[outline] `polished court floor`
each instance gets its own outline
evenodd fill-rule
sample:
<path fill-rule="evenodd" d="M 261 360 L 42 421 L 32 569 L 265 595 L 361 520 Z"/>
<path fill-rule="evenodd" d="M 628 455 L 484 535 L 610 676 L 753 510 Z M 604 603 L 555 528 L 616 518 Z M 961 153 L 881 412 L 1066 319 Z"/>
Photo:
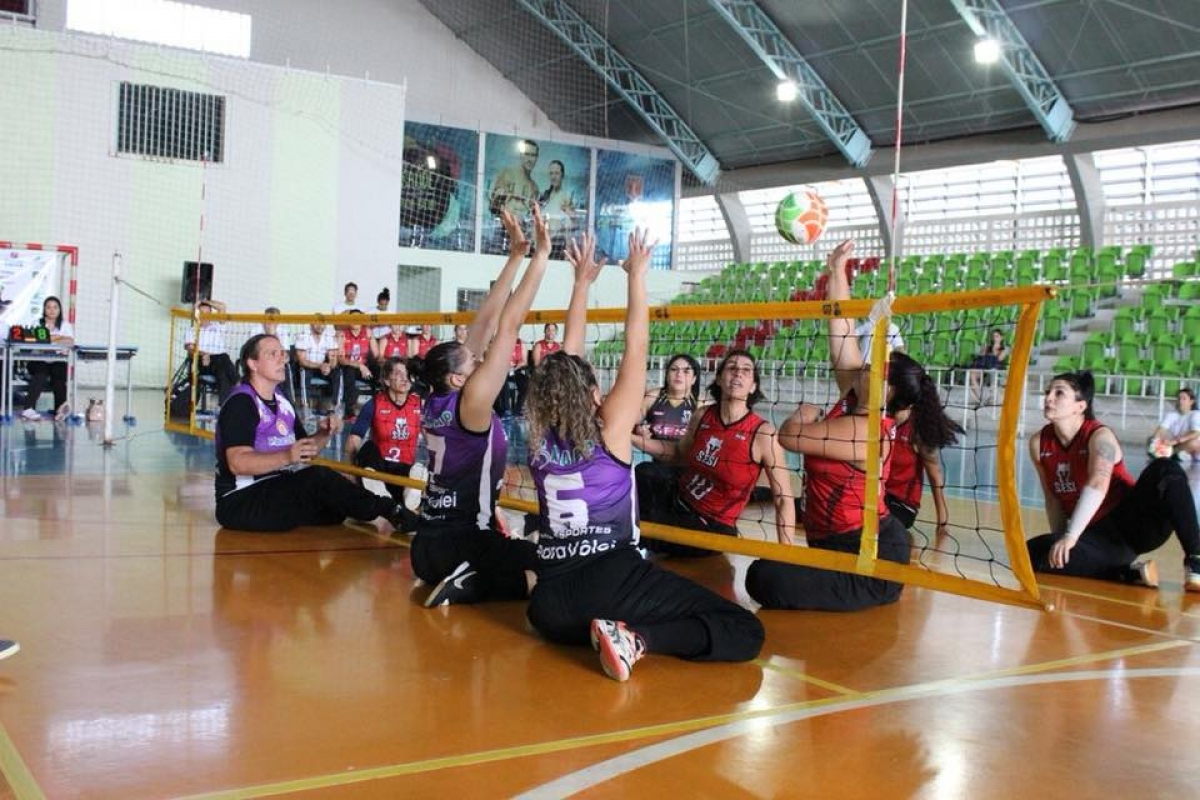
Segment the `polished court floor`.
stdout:
<path fill-rule="evenodd" d="M 1179 547 L 1172 541 L 1158 555 L 1164 585 L 1154 590 L 1082 580 L 1043 578 L 1044 597 L 1055 611 L 1041 612 L 909 588 L 894 606 L 853 614 L 760 612 L 768 637 L 760 659 L 744 664 L 694 664 L 651 655 L 624 685 L 605 679 L 591 650 L 548 646 L 527 629 L 519 602 L 424 610 L 404 545 L 365 525 L 303 529 L 283 536 L 223 532 L 212 518 L 211 444 L 158 430 L 148 397 L 131 437 L 106 450 L 94 429 L 19 422 L 0 429 L 4 518 L 0 541 L 0 637 L 19 639 L 23 651 L 0 665 L 0 798 L 298 797 L 311 798 L 583 797 L 838 798 L 1191 797 L 1200 789 L 1200 596 L 1181 592 Z M 719 556 L 666 564 L 736 599 L 744 561 Z"/>

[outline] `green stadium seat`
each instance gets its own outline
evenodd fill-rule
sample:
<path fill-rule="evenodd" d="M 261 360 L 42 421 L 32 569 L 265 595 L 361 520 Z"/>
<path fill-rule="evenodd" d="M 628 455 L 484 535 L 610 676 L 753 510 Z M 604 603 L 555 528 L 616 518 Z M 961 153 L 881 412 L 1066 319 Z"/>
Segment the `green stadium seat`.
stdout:
<path fill-rule="evenodd" d="M 1145 387 L 1144 376 L 1151 370 L 1152 365 L 1138 358 L 1124 360 L 1118 359 L 1117 366 L 1117 372 L 1124 376 L 1121 389 L 1128 396 L 1141 396 Z"/>
<path fill-rule="evenodd" d="M 1062 257 L 1056 254 L 1048 254 L 1042 258 L 1042 275 L 1043 279 L 1049 282 L 1059 282 L 1067 279 L 1067 271 L 1062 262 Z"/>
<path fill-rule="evenodd" d="M 1078 358 L 1070 355 L 1061 355 L 1054 361 L 1053 370 L 1056 373 L 1071 372 L 1077 370 L 1080 362 Z"/>
<path fill-rule="evenodd" d="M 1158 339 L 1170 333 L 1171 319 L 1167 311 L 1163 308 L 1159 307 L 1148 312 L 1145 319 L 1146 331 L 1153 339 Z"/>
<path fill-rule="evenodd" d="M 1125 256 L 1124 267 L 1124 271 L 1126 276 L 1130 278 L 1137 279 L 1141 278 L 1145 275 L 1147 255 L 1137 251 L 1132 251 Z"/>

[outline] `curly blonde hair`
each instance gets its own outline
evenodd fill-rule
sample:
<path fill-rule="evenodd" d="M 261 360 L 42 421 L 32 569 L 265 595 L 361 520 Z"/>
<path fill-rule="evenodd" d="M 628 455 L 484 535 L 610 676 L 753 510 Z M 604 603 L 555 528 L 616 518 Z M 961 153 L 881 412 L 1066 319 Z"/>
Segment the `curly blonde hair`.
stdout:
<path fill-rule="evenodd" d="M 551 429 L 574 445 L 585 458 L 590 457 L 601 436 L 594 393 L 598 383 L 594 372 L 589 364 L 577 356 L 566 354 L 560 351 L 549 355 L 533 370 L 526 397 L 525 412 L 529 430 L 530 448 L 535 448 L 543 442 Z"/>

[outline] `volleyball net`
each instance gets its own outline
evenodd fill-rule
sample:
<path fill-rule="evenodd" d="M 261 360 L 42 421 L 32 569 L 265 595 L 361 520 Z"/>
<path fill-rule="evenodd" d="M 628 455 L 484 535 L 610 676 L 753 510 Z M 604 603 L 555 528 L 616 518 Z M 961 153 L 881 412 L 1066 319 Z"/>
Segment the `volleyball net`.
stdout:
<path fill-rule="evenodd" d="M 872 501 L 863 502 L 864 531 L 862 553 L 850 554 L 776 543 L 772 497 L 764 479 L 737 521 L 737 539 L 643 521 L 643 535 L 669 542 L 876 577 L 982 599 L 1040 607 L 1037 586 L 1027 556 L 1017 474 L 1025 379 L 1042 303 L 1054 296 L 1051 286 L 1032 286 L 895 298 L 888 317 L 855 329 L 864 353 L 870 352 L 870 422 L 877 426 L 884 410 L 884 369 L 887 348 L 899 348 L 922 363 L 936 383 L 948 416 L 965 429 L 956 442 L 938 453 L 949 523 L 940 535 L 927 475 L 920 511 L 912 528 L 912 563 L 905 565 L 876 558 L 879 510 Z M 697 388 L 703 404 L 721 358 L 732 350 L 744 350 L 756 358 L 763 397 L 753 410 L 778 428 L 802 402 L 829 410 L 840 397 L 831 365 L 828 319 L 839 316 L 865 322 L 875 301 L 862 297 L 840 302 L 818 300 L 708 304 L 676 304 L 652 308 L 648 394 L 665 385 L 667 367 L 677 355 L 690 355 L 701 367 Z M 337 335 L 352 324 L 379 337 L 402 335 L 413 343 L 407 355 L 418 353 L 418 333 L 437 340 L 451 339 L 455 325 L 470 322 L 472 312 L 342 315 L 172 313 L 169 374 L 173 376 L 163 403 L 167 430 L 211 436 L 217 405 L 216 384 L 195 348 L 189 358 L 185 342 L 212 348 L 220 340 L 232 362 L 244 341 L 265 329 L 276 332 L 292 355 L 286 385 L 310 431 L 324 414 L 346 411 L 347 382 L 299 365 L 296 351 L 342 347 Z M 531 351 L 550 323 L 562 324 L 564 310 L 541 310 L 530 313 L 511 359 L 512 369 L 496 405 L 509 440 L 508 463 L 500 507 L 522 512 L 536 511 L 536 493 L 527 467 L 528 443 L 520 405 L 532 364 Z M 612 384 L 623 353 L 624 309 L 591 309 L 585 347 L 604 391 Z M 399 485 L 420 487 L 410 479 L 365 472 L 342 460 L 340 438 L 319 462 L 348 473 Z M 795 502 L 801 520 L 805 478 L 803 458 L 789 452 L 786 502 Z M 992 335 L 1002 338 L 1012 355 L 997 366 L 978 359 Z M 378 383 L 360 374 L 353 377 L 358 408 L 379 390 Z M 867 463 L 867 484 L 881 480 L 878 439 Z M 322 351 L 308 361 L 322 361 Z"/>

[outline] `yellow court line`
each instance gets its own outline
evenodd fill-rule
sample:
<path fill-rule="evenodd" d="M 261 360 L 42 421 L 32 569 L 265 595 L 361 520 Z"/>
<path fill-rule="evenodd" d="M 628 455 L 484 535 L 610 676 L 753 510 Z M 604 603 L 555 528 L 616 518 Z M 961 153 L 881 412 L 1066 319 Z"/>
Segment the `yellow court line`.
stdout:
<path fill-rule="evenodd" d="M 778 707 L 718 715 L 605 733 L 561 739 L 539 743 L 442 757 L 363 770 L 359 770 L 187 796 L 178 800 L 237 800 L 262 797 L 421 773 L 450 768 L 469 766 L 608 744 L 615 744 L 653 737 L 681 734 L 729 723 L 769 716 L 785 711 L 791 711 L 843 702 L 846 698 L 836 697 L 794 703 Z"/>
<path fill-rule="evenodd" d="M 847 697 L 863 697 L 863 692 L 820 679 L 805 672 L 781 666 L 764 659 L 758 658 L 752 662 L 760 667 L 786 675 Z"/>
<path fill-rule="evenodd" d="M 13 791 L 15 800 L 45 800 L 44 794 L 21 757 L 17 749 L 2 724 L 0 724 L 0 772 Z"/>
<path fill-rule="evenodd" d="M 764 709 L 730 713 L 606 733 L 560 739 L 547 742 L 442 757 L 363 770 L 338 773 L 188 796 L 180 800 L 240 800 L 244 798 L 257 798 L 403 776 L 451 768 L 477 765 L 530 756 L 541 755 L 607 744 L 617 744 L 651 737 L 681 734 L 730 723 L 775 716 L 807 708 L 818 708 L 866 698 L 877 698 L 910 692 L 915 689 L 964 685 L 992 678 L 1036 673 L 1080 663 L 1092 663 L 1186 646 L 1190 642 L 1172 640 L 1029 665 L 966 677 L 959 677 L 814 700 L 800 701 Z"/>
<path fill-rule="evenodd" d="M 1140 609 L 1150 609 L 1169 614 L 1172 610 L 1157 605 L 1147 606 L 1142 603 L 1110 597 L 1105 595 L 1060 587 L 1052 584 L 1038 584 L 1041 588 L 1076 596 L 1121 605 L 1125 605 Z M 1200 614 L 1184 609 L 1177 609 L 1181 616 L 1195 619 L 1200 618 Z"/>

